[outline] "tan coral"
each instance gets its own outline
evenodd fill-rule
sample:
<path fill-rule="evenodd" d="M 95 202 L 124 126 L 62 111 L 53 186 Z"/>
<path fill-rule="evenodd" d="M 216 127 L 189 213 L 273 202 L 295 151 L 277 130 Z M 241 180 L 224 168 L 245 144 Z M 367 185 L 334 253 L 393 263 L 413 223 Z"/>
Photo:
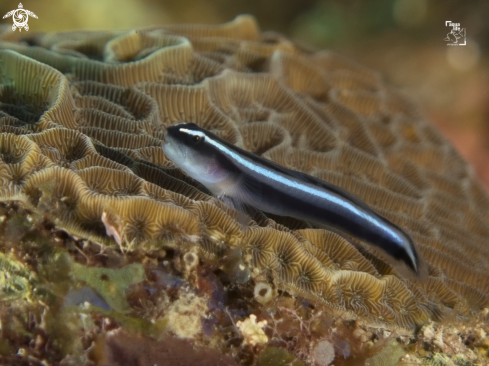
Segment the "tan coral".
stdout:
<path fill-rule="evenodd" d="M 143 194 L 143 187 L 144 181 L 133 174 L 121 171 L 98 167 L 91 167 L 76 172 L 93 192 L 98 194 L 110 196 L 134 196 Z"/>
<path fill-rule="evenodd" d="M 79 127 L 97 128 L 108 130 L 115 130 L 123 132 L 140 134 L 146 131 L 151 133 L 156 129 L 160 119 L 158 108 L 154 100 L 140 91 L 133 88 L 128 89 L 121 87 L 114 86 L 91 81 L 72 83 L 71 87 L 77 107 L 79 108 L 77 118 L 79 122 Z"/>
<path fill-rule="evenodd" d="M 53 128 L 37 134 L 32 134 L 27 137 L 32 140 L 40 147 L 42 154 L 49 158 L 54 163 L 59 166 L 69 168 L 72 163 L 97 153 L 90 139 L 86 136 L 74 130 L 62 129 L 57 129 Z"/>
<path fill-rule="evenodd" d="M 3 111 L 12 117 L 17 118 L 21 124 L 36 124 L 39 130 L 56 124 L 70 128 L 75 128 L 76 124 L 73 114 L 75 107 L 72 95 L 69 91 L 68 81 L 60 72 L 42 63 L 21 55 L 13 51 L 0 49 L 0 63 L 2 67 L 0 75 L 0 95 Z"/>
<path fill-rule="evenodd" d="M 268 338 L 262 329 L 266 326 L 267 322 L 266 320 L 258 322 L 256 322 L 256 315 L 251 314 L 249 318 L 243 321 L 239 321 L 235 324 L 241 332 L 244 338 L 244 342 L 252 346 L 259 344 L 263 344 L 268 342 Z"/>
<path fill-rule="evenodd" d="M 165 26 L 126 32 L 80 32 L 38 36 L 31 40 L 37 47 L 31 47 L 2 33 L 0 47 L 0 185 L 1 200 L 22 200 L 32 209 L 50 216 L 59 227 L 79 237 L 128 250 L 142 250 L 149 254 L 168 246 L 194 241 L 205 254 L 204 258 L 225 262 L 232 253 L 240 255 L 255 279 L 311 301 L 367 323 L 393 324 L 410 329 L 431 319 L 436 320 L 451 309 L 480 308 L 489 306 L 489 255 L 485 247 L 489 231 L 489 200 L 468 166 L 407 99 L 384 83 L 379 74 L 329 52 L 307 52 L 283 37 L 270 33 L 260 33 L 253 17 L 243 16 L 221 26 Z M 203 187 L 176 168 L 161 151 L 166 126 L 179 121 L 195 122 L 230 142 L 286 166 L 321 178 L 348 190 L 410 234 L 428 265 L 431 276 L 423 284 L 403 277 L 378 253 L 325 230 L 313 229 L 298 220 L 256 213 L 248 226 L 236 212 L 213 199 Z"/>
<path fill-rule="evenodd" d="M 43 156 L 39 147 L 25 136 L 18 136 L 7 133 L 0 134 L 0 158 L 2 162 L 0 169 L 0 185 L 3 197 L 13 199 L 22 191 L 21 186 L 27 177 L 35 172 L 54 165 L 50 160 Z"/>

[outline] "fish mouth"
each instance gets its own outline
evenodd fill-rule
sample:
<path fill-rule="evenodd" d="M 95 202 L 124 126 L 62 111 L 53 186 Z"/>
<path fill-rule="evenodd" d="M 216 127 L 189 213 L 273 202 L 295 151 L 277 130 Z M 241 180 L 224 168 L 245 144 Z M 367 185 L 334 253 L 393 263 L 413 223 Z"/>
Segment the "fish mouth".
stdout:
<path fill-rule="evenodd" d="M 164 137 L 164 141 L 162 145 L 162 148 L 166 156 L 175 163 L 178 161 L 186 160 L 187 156 L 187 149 L 180 143 L 176 139 L 171 137 L 167 132 Z"/>

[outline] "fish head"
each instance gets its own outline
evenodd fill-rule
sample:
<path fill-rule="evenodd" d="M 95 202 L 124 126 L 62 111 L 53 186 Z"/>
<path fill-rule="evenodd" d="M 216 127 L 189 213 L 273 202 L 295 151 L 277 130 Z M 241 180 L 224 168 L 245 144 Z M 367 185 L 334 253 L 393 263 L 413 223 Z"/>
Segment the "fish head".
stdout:
<path fill-rule="evenodd" d="M 217 136 L 201 128 L 193 123 L 178 123 L 167 128 L 163 149 L 167 157 L 188 175 L 203 184 L 214 193 L 221 195 L 222 187 L 226 185 L 232 177 L 233 173 L 222 159 L 222 155 L 219 151 L 215 144 Z"/>

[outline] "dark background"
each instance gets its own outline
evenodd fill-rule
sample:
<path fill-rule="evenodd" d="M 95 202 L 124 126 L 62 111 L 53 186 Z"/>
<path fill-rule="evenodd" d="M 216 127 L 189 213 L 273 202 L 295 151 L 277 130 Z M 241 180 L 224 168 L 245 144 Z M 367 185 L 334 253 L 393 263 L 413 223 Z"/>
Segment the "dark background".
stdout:
<path fill-rule="evenodd" d="M 482 180 L 489 186 L 489 1 L 374 0 L 370 1 L 343 0 L 112 0 L 24 0 L 23 7 L 37 14 L 38 19 L 29 19 L 30 32 L 49 32 L 78 29 L 104 30 L 109 29 L 127 29 L 152 25 L 187 22 L 192 23 L 221 23 L 232 20 L 237 14 L 248 13 L 256 17 L 262 30 L 274 30 L 317 49 L 326 48 L 348 56 L 382 73 L 387 81 L 401 89 L 419 104 L 431 121 L 436 124 L 466 158 L 471 161 Z M 451 29 L 444 24 L 447 20 L 461 24 L 461 28 L 466 28 L 467 46 L 448 47 L 443 39 Z M 18 0 L 0 0 L 0 16 L 18 7 Z M 2 24 L 12 25 L 12 18 L 1 19 Z"/>

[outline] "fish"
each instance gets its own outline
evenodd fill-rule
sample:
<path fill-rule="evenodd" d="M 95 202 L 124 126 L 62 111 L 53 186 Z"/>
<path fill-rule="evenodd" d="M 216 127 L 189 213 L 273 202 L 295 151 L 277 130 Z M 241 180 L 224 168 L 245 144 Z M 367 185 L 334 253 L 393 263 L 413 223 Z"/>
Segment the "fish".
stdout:
<path fill-rule="evenodd" d="M 357 197 L 337 186 L 307 174 L 290 169 L 238 147 L 224 140 L 213 133 L 191 122 L 181 122 L 167 127 L 163 149 L 166 156 L 189 176 L 202 184 L 216 197 L 228 197 L 234 202 L 251 206 L 262 211 L 280 216 L 288 216 L 328 228 L 342 236 L 351 237 L 379 249 L 400 264 L 406 267 L 419 279 L 425 271 L 422 259 L 411 237 L 402 229 L 376 212 Z"/>

